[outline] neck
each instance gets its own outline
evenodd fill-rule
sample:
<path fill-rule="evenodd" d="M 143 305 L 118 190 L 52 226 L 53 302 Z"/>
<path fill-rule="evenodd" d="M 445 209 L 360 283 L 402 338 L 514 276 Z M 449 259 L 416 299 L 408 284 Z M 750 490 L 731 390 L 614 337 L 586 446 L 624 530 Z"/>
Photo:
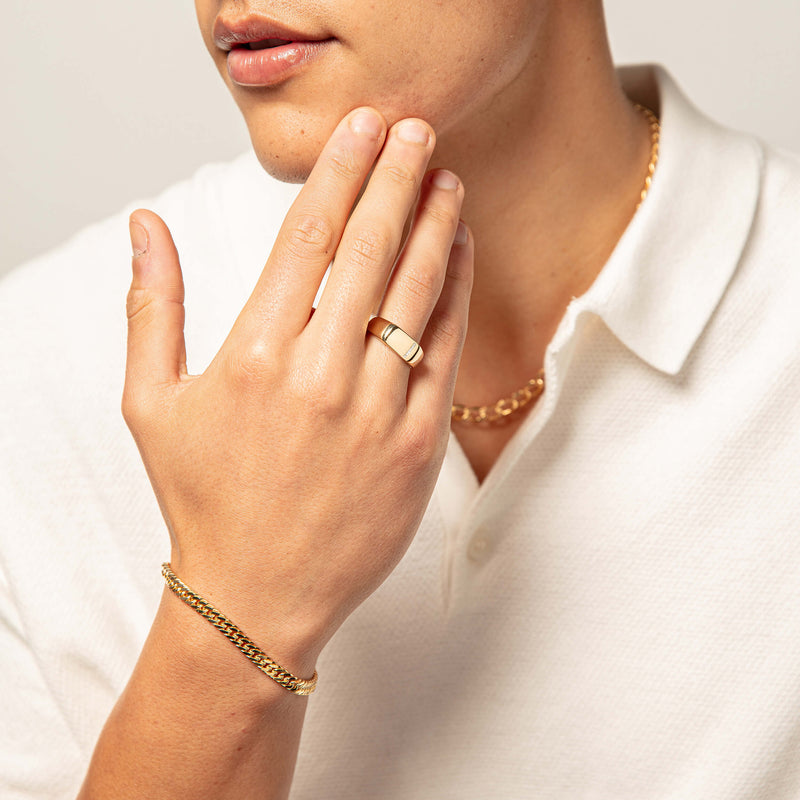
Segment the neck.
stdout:
<path fill-rule="evenodd" d="M 534 54 L 520 75 L 494 103 L 457 130 L 440 131 L 435 166 L 446 166 L 460 175 L 467 189 L 462 215 L 473 231 L 476 244 L 475 280 L 470 311 L 470 323 L 456 389 L 456 401 L 472 405 L 492 402 L 520 387 L 542 367 L 545 351 L 571 299 L 584 293 L 598 275 L 633 214 L 642 188 L 650 155 L 650 136 L 647 122 L 625 96 L 618 83 L 610 55 L 601 11 L 579 3 L 563 3 L 551 11 L 542 26 Z"/>

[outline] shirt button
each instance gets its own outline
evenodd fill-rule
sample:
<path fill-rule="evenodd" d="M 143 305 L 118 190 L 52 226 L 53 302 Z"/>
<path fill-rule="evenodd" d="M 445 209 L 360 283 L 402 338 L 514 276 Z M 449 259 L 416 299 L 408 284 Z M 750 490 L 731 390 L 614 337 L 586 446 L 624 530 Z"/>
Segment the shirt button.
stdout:
<path fill-rule="evenodd" d="M 475 562 L 481 562 L 485 560 L 488 555 L 489 545 L 487 539 L 483 536 L 479 535 L 472 539 L 468 547 L 467 554 L 469 559 Z"/>

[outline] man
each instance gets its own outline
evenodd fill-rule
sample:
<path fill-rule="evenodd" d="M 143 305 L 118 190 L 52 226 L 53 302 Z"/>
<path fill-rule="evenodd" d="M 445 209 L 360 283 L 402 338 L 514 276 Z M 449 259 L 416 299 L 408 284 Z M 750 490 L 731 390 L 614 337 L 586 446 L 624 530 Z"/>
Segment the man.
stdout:
<path fill-rule="evenodd" d="M 127 483 L 115 432 L 103 456 L 87 456 L 82 424 L 103 444 L 103 417 L 91 419 L 82 388 L 109 372 L 114 350 L 90 357 L 65 323 L 63 347 L 95 362 L 57 369 L 58 402 L 37 399 L 5 446 L 15 454 L 28 441 L 22 475 L 47 467 L 50 498 L 59 468 L 70 476 L 46 525 L 29 484 L 6 490 L 14 521 L 33 533 L 3 538 L 7 659 L 28 672 L 19 702 L 34 708 L 25 736 L 52 726 L 55 754 L 15 768 L 8 785 L 23 796 L 47 796 L 41 777 L 65 794 L 141 645 L 138 662 L 97 743 L 81 797 L 581 797 L 782 797 L 800 789 L 796 737 L 800 685 L 796 463 L 797 232 L 790 222 L 800 193 L 797 163 L 700 118 L 658 69 L 618 76 L 609 57 L 600 2 L 514 0 L 449 3 L 243 3 L 197 0 L 198 18 L 209 49 L 247 120 L 258 160 L 275 177 L 306 182 L 282 219 L 264 219 L 275 247 L 225 341 L 240 228 L 255 226 L 235 184 L 215 176 L 197 207 L 173 196 L 191 236 L 214 244 L 188 269 L 187 344 L 183 343 L 183 274 L 165 222 L 143 209 L 131 216 L 133 255 L 124 409 L 172 539 L 168 586 L 154 611 L 153 556 L 165 541 L 147 507 L 140 471 Z M 93 621 L 88 630 L 54 623 L 58 591 Z M 2 309 L 10 315 L 32 291 L 24 275 L 5 291 Z M 407 333 L 409 348 L 393 347 L 390 326 L 369 321 L 377 313 Z M 29 437 L 44 416 L 68 442 Z M 15 363 L 33 363 L 44 345 L 34 342 Z M 496 407 L 506 424 L 480 423 Z M 452 400 L 487 412 L 452 412 Z M 52 288 L 57 266 L 39 265 Z M 116 477 L 99 478 L 106 457 Z M 10 394 L 26 397 L 24 376 Z M 305 709 L 318 670 L 320 689 Z"/>

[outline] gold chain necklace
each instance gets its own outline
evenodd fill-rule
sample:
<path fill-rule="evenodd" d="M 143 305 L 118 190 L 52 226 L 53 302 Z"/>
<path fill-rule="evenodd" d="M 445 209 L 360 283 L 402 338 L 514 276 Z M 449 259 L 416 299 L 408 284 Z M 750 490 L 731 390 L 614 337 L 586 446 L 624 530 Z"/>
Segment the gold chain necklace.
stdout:
<path fill-rule="evenodd" d="M 506 421 L 508 417 L 524 408 L 534 401 L 545 391 L 545 374 L 543 369 L 520 389 L 490 405 L 470 406 L 453 403 L 451 410 L 451 421 L 468 424 L 489 425 L 498 424 Z M 644 184 L 635 210 L 638 210 L 650 190 L 659 155 L 660 131 L 659 120 L 651 110 L 635 102 L 634 107 L 643 114 L 649 123 L 651 136 L 651 153 Z"/>

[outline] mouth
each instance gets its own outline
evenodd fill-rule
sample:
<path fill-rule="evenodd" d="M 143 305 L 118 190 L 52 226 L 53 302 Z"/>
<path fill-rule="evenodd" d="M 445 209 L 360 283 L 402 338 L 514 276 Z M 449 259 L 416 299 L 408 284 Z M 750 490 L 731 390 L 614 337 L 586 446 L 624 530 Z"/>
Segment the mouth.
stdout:
<path fill-rule="evenodd" d="M 325 31 L 304 31 L 294 30 L 275 20 L 258 15 L 250 15 L 242 17 L 227 17 L 220 15 L 215 20 L 212 34 L 215 45 L 221 50 L 227 52 L 236 49 L 260 50 L 277 48 L 295 44 L 312 44 L 331 40 L 333 38 Z"/>
<path fill-rule="evenodd" d="M 316 29 L 298 30 L 267 17 L 251 14 L 244 16 L 228 16 L 222 11 L 215 20 L 212 35 L 215 46 L 226 54 L 226 63 L 228 75 L 233 83 L 245 87 L 276 87 L 299 75 L 317 61 L 332 51 L 336 40 L 328 31 Z"/>
<path fill-rule="evenodd" d="M 234 84 L 247 87 L 276 87 L 298 76 L 331 51 L 336 41 L 327 31 L 313 30 L 295 30 L 266 17 L 251 15 L 240 17 L 228 17 L 221 14 L 215 19 L 212 33 L 215 45 L 226 54 L 228 75 Z"/>

